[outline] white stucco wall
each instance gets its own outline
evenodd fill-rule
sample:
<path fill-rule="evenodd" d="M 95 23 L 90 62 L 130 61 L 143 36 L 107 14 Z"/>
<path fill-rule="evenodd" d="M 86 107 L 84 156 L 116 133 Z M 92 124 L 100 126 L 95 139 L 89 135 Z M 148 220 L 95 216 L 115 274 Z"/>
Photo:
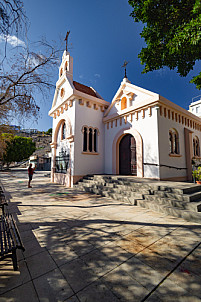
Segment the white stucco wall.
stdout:
<path fill-rule="evenodd" d="M 136 89 L 134 85 L 133 86 L 133 90 L 131 87 L 128 91 L 134 93 L 134 95 L 132 99 L 128 99 L 130 98 L 125 94 L 124 94 L 120 97 L 122 98 L 126 97 L 127 99 L 127 109 L 132 109 L 133 105 L 135 107 L 139 105 L 140 107 L 140 104 L 147 100 L 150 100 L 151 96 L 143 92 Z M 121 101 L 119 100 L 120 101 L 116 101 L 114 105 L 112 107 L 109 114 L 111 115 L 119 112 L 120 110 L 121 112 Z"/>
<path fill-rule="evenodd" d="M 160 165 L 166 165 L 174 167 L 182 168 L 186 168 L 185 144 L 184 135 L 184 125 L 178 123 L 172 120 L 159 115 L 159 142 L 160 156 L 159 154 L 160 160 Z M 170 157 L 169 155 L 170 151 L 169 140 L 169 131 L 172 127 L 174 129 L 178 132 L 179 138 L 179 148 L 181 156 L 182 157 Z M 179 170 L 172 168 L 161 166 L 160 170 L 160 174 L 161 178 L 182 177 L 186 176 L 186 170 L 182 169 L 183 170 Z"/>
<path fill-rule="evenodd" d="M 175 167 L 180 168 L 187 168 L 186 165 L 185 139 L 184 132 L 184 128 L 186 128 L 192 131 L 192 147 L 193 145 L 193 139 L 196 135 L 198 137 L 200 142 L 201 142 L 201 135 L 200 131 L 194 129 L 176 121 L 163 116 L 159 116 L 159 134 L 160 164 L 162 165 L 166 165 Z M 179 138 L 179 153 L 182 157 L 173 157 L 169 156 L 170 151 L 169 142 L 169 131 L 172 127 L 174 129 L 178 132 Z M 177 169 L 164 167 L 160 167 L 160 172 L 161 178 L 184 177 L 186 176 L 188 170 L 182 169 L 181 170 Z"/>
<path fill-rule="evenodd" d="M 93 104 L 91 108 L 86 106 L 86 101 L 83 105 L 79 105 L 78 99 L 75 103 L 76 108 L 75 119 L 76 120 L 75 127 L 75 131 L 74 160 L 75 158 L 74 165 L 74 175 L 98 174 L 104 173 L 104 125 L 102 121 L 103 115 L 103 111 L 102 113 L 99 107 L 97 111 L 93 108 Z M 98 147 L 98 155 L 92 154 L 82 154 L 83 150 L 83 138 L 82 127 L 85 125 L 92 128 L 97 127 L 99 131 L 98 139 L 97 143 Z"/>
<path fill-rule="evenodd" d="M 150 117 L 148 110 L 149 109 L 145 110 L 145 118 L 142 117 L 142 112 L 139 112 L 137 121 L 134 114 L 132 123 L 129 117 L 126 125 L 122 118 L 122 125 L 120 125 L 120 119 L 118 119 L 117 126 L 116 128 L 113 121 L 113 128 L 111 128 L 111 122 L 107 130 L 107 124 L 105 124 L 105 173 L 110 174 L 114 172 L 112 168 L 113 162 L 113 156 L 112 152 L 113 148 L 112 147 L 113 141 L 118 134 L 119 131 L 123 129 L 130 129 L 132 128 L 138 131 L 142 138 L 143 144 L 143 163 L 155 164 L 159 164 L 158 140 L 158 131 L 157 112 L 157 108 L 152 108 L 152 112 Z M 159 178 L 159 167 L 152 165 L 144 165 L 144 177 Z"/>

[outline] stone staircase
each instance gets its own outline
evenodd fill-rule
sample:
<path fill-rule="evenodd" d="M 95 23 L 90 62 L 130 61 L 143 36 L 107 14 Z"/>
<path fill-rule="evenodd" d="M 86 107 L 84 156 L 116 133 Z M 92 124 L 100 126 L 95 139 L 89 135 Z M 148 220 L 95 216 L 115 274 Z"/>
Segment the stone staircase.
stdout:
<path fill-rule="evenodd" d="M 192 221 L 197 223 L 201 223 L 201 185 L 189 183 L 181 183 L 154 181 L 135 179 L 131 177 L 99 175 L 87 175 L 74 186 L 79 190 L 100 195 L 133 205 L 137 205 L 160 212 L 183 218 L 188 221 Z"/>

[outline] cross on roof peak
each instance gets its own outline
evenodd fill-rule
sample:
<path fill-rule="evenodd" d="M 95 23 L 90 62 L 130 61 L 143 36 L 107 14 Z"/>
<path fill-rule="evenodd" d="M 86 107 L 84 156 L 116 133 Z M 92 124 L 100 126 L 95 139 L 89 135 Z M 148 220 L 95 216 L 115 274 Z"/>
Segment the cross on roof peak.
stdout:
<path fill-rule="evenodd" d="M 125 60 L 123 66 L 122 64 L 122 68 L 124 68 L 125 69 L 125 73 L 124 78 L 127 78 L 126 70 L 126 68 L 128 64 L 130 62 Z"/>

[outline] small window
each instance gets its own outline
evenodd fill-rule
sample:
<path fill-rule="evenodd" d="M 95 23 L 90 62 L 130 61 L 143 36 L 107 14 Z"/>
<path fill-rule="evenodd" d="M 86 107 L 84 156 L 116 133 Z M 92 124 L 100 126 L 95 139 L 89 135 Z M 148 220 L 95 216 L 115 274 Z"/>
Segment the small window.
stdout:
<path fill-rule="evenodd" d="M 128 108 L 127 107 L 127 98 L 125 97 L 124 96 L 121 100 L 121 110 Z"/>
<path fill-rule="evenodd" d="M 63 69 L 61 67 L 60 74 L 60 78 L 63 74 Z"/>
<path fill-rule="evenodd" d="M 67 71 L 68 66 L 68 62 L 66 60 L 65 65 L 65 71 Z"/>
<path fill-rule="evenodd" d="M 199 111 L 199 107 L 200 106 L 196 107 L 196 113 L 200 112 Z"/>
<path fill-rule="evenodd" d="M 60 94 L 60 95 L 63 99 L 65 92 L 64 87 L 63 89 L 62 87 Z"/>

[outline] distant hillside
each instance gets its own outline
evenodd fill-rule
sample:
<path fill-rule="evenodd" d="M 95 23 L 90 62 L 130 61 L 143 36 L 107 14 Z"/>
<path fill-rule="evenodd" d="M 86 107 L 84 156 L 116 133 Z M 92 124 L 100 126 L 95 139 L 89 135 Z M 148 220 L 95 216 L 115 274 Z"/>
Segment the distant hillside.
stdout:
<path fill-rule="evenodd" d="M 48 135 L 41 133 L 37 133 L 31 134 L 23 132 L 22 133 L 18 132 L 17 135 L 27 137 L 31 137 L 32 139 L 36 144 L 36 151 L 32 154 L 35 155 L 40 156 L 40 157 L 45 155 L 46 154 L 51 152 L 51 148 L 50 144 L 52 140 L 52 135 Z"/>

